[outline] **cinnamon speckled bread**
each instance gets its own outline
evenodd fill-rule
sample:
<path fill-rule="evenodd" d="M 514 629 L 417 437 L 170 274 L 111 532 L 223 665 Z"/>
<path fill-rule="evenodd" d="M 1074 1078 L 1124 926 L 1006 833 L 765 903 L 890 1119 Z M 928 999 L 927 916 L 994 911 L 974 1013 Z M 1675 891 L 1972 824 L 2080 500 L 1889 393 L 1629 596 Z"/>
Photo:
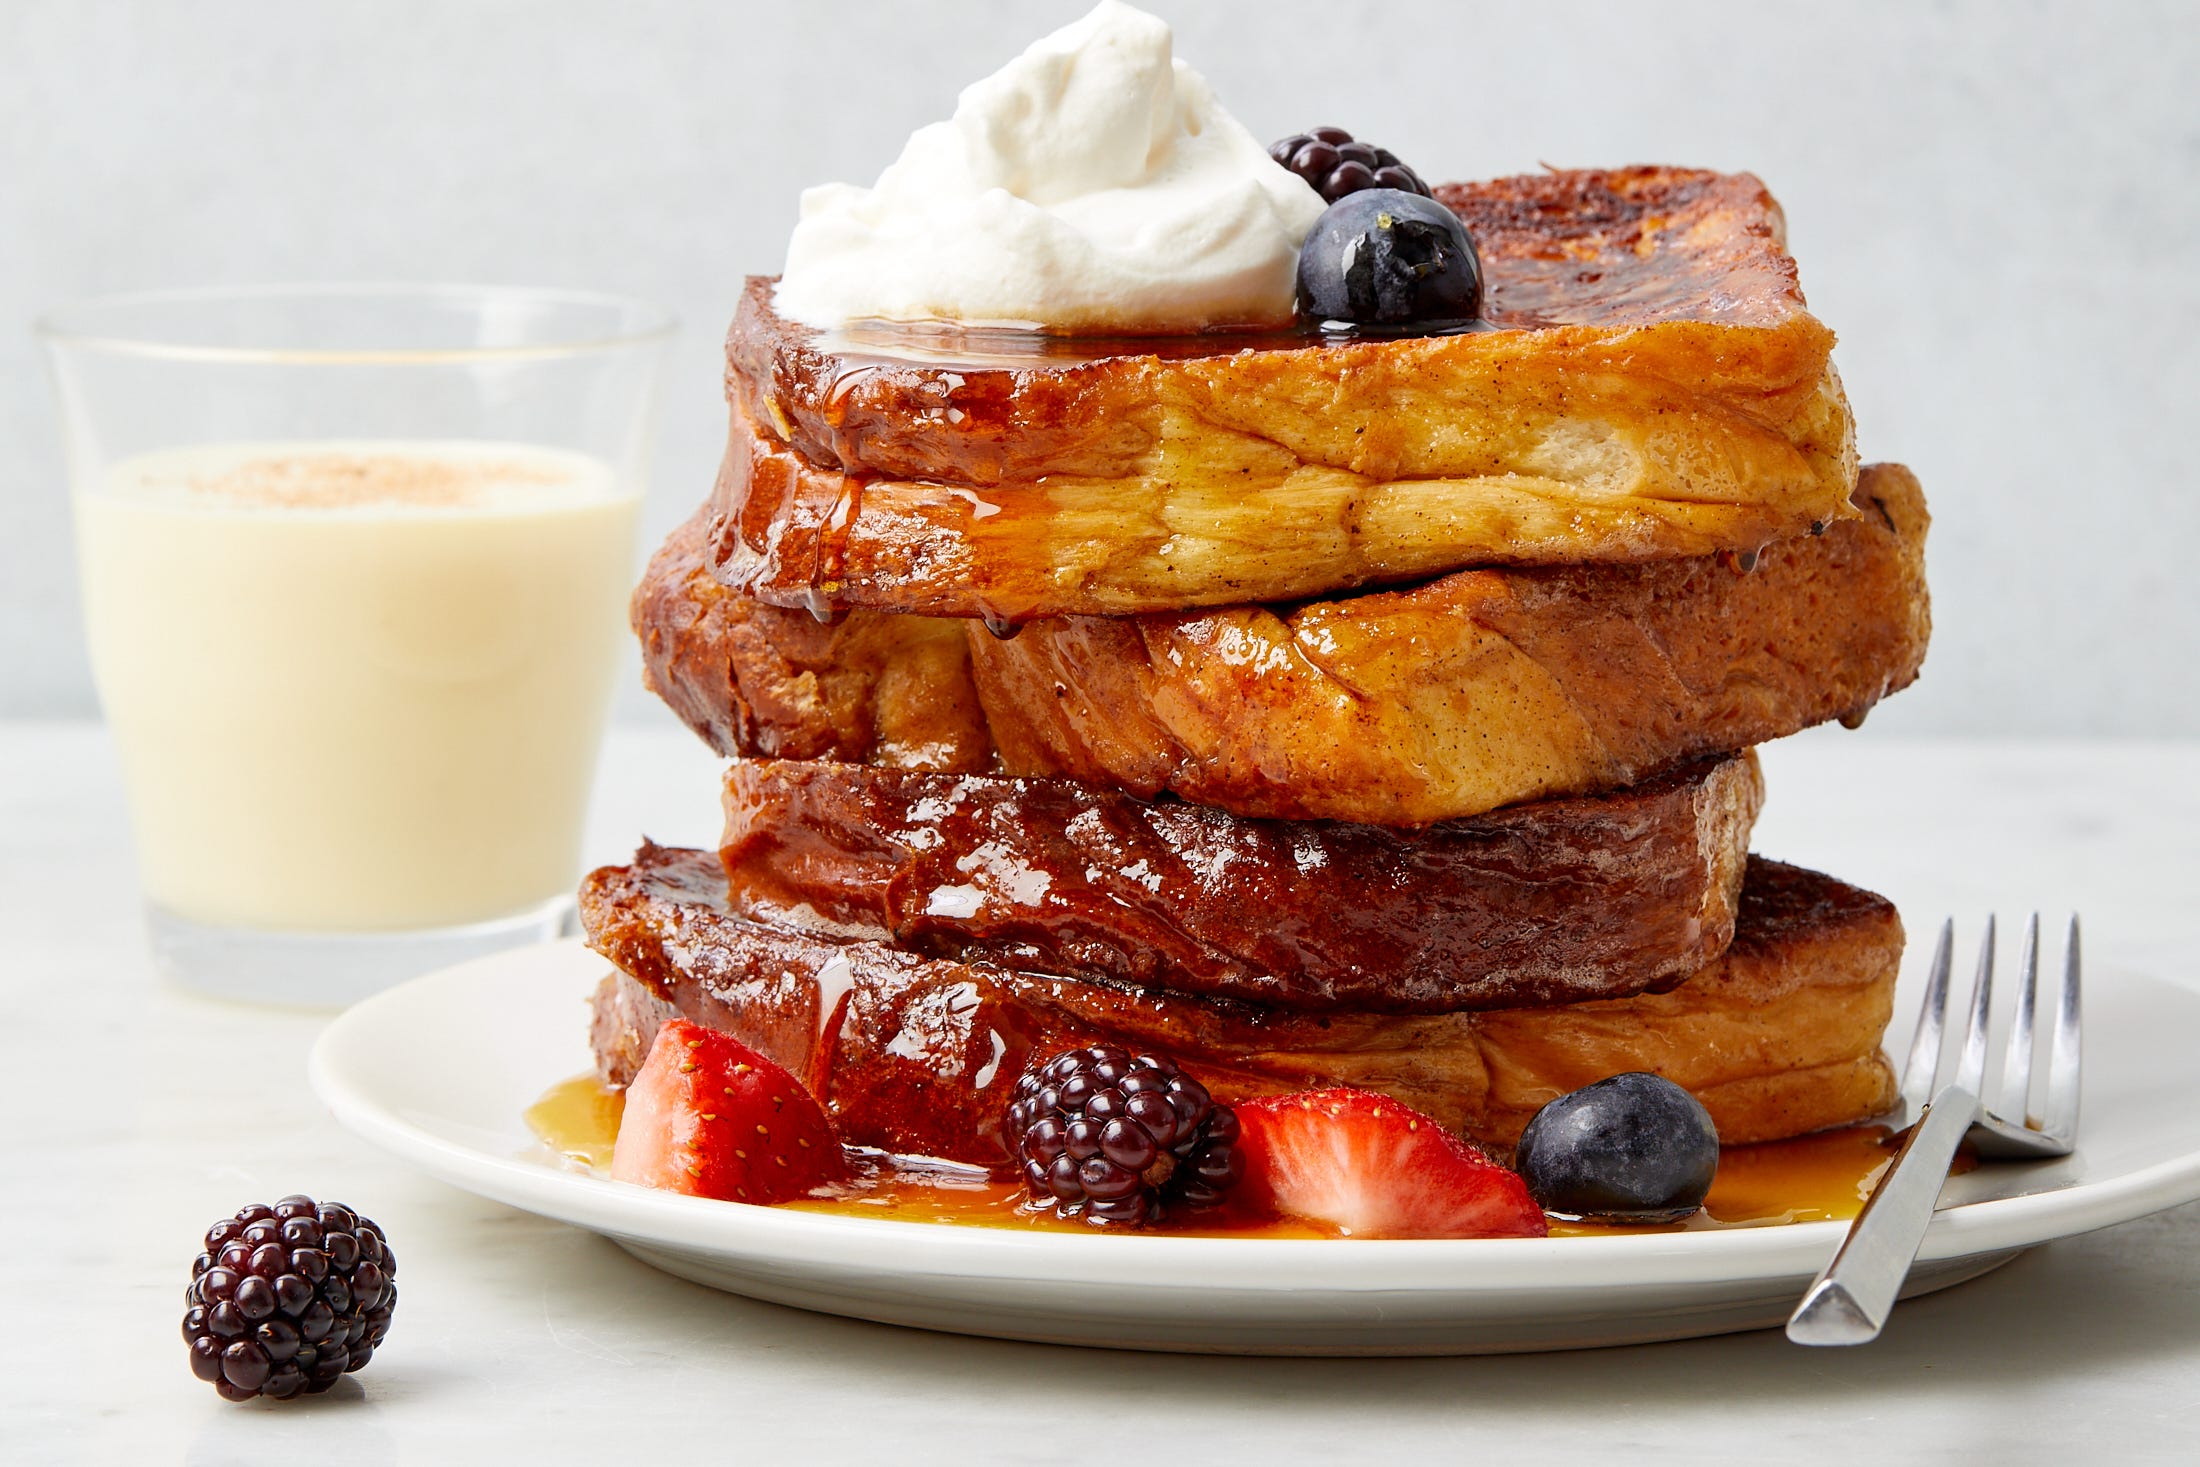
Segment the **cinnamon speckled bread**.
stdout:
<path fill-rule="evenodd" d="M 820 332 L 777 316 L 768 280 L 751 280 L 727 342 L 733 425 L 719 487 L 714 566 L 726 583 L 773 604 L 817 609 L 862 607 L 1018 621 L 1051 614 L 1116 614 L 1301 598 L 1481 564 L 1630 561 L 1754 548 L 1847 517 L 1857 464 L 1849 408 L 1829 359 L 1833 334 L 1805 309 L 1778 206 L 1754 177 L 1667 168 L 1564 171 L 1437 190 L 1475 233 L 1486 273 L 1485 329 L 1441 336 L 1340 340 L 1302 335 L 1103 339 L 944 329 Z"/>
<path fill-rule="evenodd" d="M 848 1142 L 987 1165 L 1003 1163 L 999 1114 L 1031 1055 L 1102 1040 L 1172 1054 L 1225 1101 L 1334 1083 L 1386 1092 L 1483 1144 L 1509 1148 L 1535 1109 L 1557 1095 L 1621 1070 L 1652 1069 L 1691 1089 L 1708 1107 L 1726 1144 L 1775 1139 L 1881 1114 L 1894 1099 L 1893 1075 L 1879 1049 L 1903 943 L 1899 918 L 1885 900 L 1817 874 L 1752 857 L 1733 943 L 1721 958 L 1671 991 L 1549 1008 L 1431 1015 L 1303 1014 L 921 955 L 881 943 L 820 937 L 751 921 L 729 912 L 716 854 L 645 846 L 632 865 L 593 872 L 580 893 L 590 943 L 621 969 L 599 992 L 592 1035 L 602 1072 L 615 1084 L 629 1079 L 660 1023 L 673 1013 L 735 1034 L 804 1078 Z"/>

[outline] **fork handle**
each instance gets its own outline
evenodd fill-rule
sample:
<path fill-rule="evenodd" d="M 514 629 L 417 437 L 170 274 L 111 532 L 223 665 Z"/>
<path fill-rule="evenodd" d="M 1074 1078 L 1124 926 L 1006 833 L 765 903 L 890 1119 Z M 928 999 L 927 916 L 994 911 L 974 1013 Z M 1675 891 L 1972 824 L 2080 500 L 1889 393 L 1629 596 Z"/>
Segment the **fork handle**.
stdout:
<path fill-rule="evenodd" d="M 1813 1283 L 1785 1327 L 1789 1340 L 1806 1345 L 1851 1345 L 1869 1342 L 1881 1333 L 1922 1242 L 1958 1148 L 1979 1109 L 1978 1097 L 1959 1085 L 1949 1085 L 1932 1099 L 1854 1221 L 1836 1254 Z"/>

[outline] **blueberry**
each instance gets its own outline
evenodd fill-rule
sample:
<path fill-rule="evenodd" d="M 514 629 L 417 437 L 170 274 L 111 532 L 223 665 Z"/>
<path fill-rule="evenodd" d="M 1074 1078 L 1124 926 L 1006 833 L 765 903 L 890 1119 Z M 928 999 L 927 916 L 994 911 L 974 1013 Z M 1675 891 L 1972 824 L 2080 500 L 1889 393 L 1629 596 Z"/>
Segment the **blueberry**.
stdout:
<path fill-rule="evenodd" d="M 1669 1220 L 1696 1211 L 1707 1194 L 1719 1164 L 1719 1141 L 1711 1118 L 1694 1096 L 1669 1080 L 1641 1071 L 1610 1077 L 1549 1102 L 1529 1121 L 1516 1151 L 1515 1165 L 1538 1204 L 1551 1213 L 1634 1221 Z"/>
<path fill-rule="evenodd" d="M 1344 195 L 1321 215 L 1301 246 L 1297 269 L 1297 309 L 1303 318 L 1374 326 L 1443 325 L 1471 321 L 1479 314 L 1482 286 L 1480 263 L 1473 241 L 1456 215 L 1432 199 L 1396 189 L 1370 188 Z"/>

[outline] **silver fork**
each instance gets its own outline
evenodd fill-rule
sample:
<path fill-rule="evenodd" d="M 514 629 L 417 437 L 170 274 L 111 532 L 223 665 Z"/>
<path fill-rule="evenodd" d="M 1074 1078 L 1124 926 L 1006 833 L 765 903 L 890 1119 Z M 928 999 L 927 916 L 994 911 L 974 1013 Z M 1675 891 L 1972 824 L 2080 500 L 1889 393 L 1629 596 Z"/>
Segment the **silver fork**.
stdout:
<path fill-rule="evenodd" d="M 1839 1250 L 1807 1291 L 1785 1327 L 1788 1339 L 1808 1346 L 1868 1343 L 1882 1331 L 1929 1224 L 1957 1149 L 1967 1135 L 1982 1158 L 2047 1158 L 2068 1155 L 2074 1147 L 2080 1096 L 2080 944 L 2077 918 L 2070 923 L 2062 985 L 2051 1034 L 2043 1099 L 2036 1110 L 2032 1103 L 2039 957 L 2039 921 L 2036 913 L 2027 926 L 2022 965 L 2023 984 L 2003 1063 L 1998 1105 L 1982 1104 L 1995 957 L 1995 926 L 1989 917 L 1981 946 L 1966 1030 L 1953 1078 L 1935 1092 L 1933 1085 L 1944 1063 L 1953 924 L 1942 927 L 1901 1085 L 1907 1110 L 1916 1116 L 1907 1138 L 1853 1223 Z"/>

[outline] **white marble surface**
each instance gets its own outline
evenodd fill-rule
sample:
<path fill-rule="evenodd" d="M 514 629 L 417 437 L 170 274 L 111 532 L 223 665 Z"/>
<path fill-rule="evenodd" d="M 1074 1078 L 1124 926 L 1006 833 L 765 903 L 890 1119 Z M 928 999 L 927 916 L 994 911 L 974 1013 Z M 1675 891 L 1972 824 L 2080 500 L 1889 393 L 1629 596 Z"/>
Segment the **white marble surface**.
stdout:
<path fill-rule="evenodd" d="M 90 724 L 0 724 L 0 1056 L 11 1079 L 0 1216 L 0 1461 L 353 1463 L 689 1461 L 958 1463 L 1104 1460 L 1085 1446 L 1166 1462 L 1705 1461 L 2200 1460 L 2200 1205 L 2041 1249 L 1982 1281 L 1903 1307 L 1883 1341 L 1859 1352 L 1800 1351 L 1772 1333 L 1564 1356 L 1412 1361 L 1247 1361 L 1113 1354 L 959 1339 L 812 1316 L 712 1293 L 657 1274 L 598 1240 L 420 1179 L 335 1127 L 304 1087 L 303 1058 L 321 1018 L 219 1005 L 162 988 L 152 977 L 135 922 L 125 817 L 105 738 Z M 1767 751 L 1771 798 L 1758 847 L 1887 891 L 1919 926 L 1943 912 L 2081 907 L 2092 959 L 2200 985 L 2200 745 L 1914 743 L 1834 731 Z M 196 1232 L 240 1203 L 296 1189 L 344 1198 L 384 1223 L 404 1259 L 405 1295 L 389 1342 L 368 1371 L 312 1403 L 231 1407 L 189 1375 L 176 1326 Z M 598 800 L 592 855 L 616 858 L 642 829 L 667 841 L 706 838 L 713 823 L 711 762 L 683 733 L 661 726 L 616 735 Z"/>

